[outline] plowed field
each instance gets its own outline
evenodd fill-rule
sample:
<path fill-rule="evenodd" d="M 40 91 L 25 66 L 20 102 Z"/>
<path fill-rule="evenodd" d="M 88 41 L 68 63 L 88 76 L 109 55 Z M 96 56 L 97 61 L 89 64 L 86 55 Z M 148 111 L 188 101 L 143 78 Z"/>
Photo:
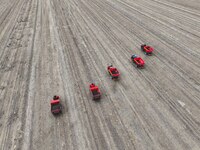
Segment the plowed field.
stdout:
<path fill-rule="evenodd" d="M 200 4 L 199 0 L 192 0 L 188 1 L 182 0 L 0 0 L 0 150 L 7 150 L 140 150 L 200 150 Z M 58 116 L 53 116 L 50 111 L 50 101 L 54 94 L 60 95 L 64 113 Z M 93 101 L 88 86 L 93 82 L 98 85 L 102 93 L 101 101 L 97 102 Z M 121 75 L 119 81 L 112 81 L 106 69 L 109 64 L 113 64 L 120 71 Z M 137 54 L 145 60 L 145 69 L 139 69 L 133 65 L 130 58 L 132 54 Z M 146 56 L 140 49 L 140 45 L 146 43 L 155 48 L 153 56 Z"/>

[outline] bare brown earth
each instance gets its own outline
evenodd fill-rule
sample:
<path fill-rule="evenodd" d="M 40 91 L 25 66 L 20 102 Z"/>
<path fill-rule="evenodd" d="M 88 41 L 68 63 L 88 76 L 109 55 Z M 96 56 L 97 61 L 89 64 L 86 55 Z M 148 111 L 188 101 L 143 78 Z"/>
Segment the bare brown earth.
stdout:
<path fill-rule="evenodd" d="M 200 0 L 194 0 L 189 1 L 183 0 L 0 0 L 0 150 L 7 150 L 126 150 L 200 150 Z M 63 114 L 54 118 L 50 111 L 50 100 L 54 94 L 60 95 L 63 107 Z M 93 82 L 100 86 L 102 97 L 101 102 L 93 102 L 89 91 L 89 84 Z M 112 81 L 106 70 L 107 64 L 112 64 L 118 68 L 121 73 L 120 81 Z M 132 54 L 139 54 L 146 62 L 145 69 L 138 69 L 131 63 L 130 58 Z M 149 44 L 155 48 L 154 56 L 146 56 L 140 49 L 140 45 L 144 43 Z"/>

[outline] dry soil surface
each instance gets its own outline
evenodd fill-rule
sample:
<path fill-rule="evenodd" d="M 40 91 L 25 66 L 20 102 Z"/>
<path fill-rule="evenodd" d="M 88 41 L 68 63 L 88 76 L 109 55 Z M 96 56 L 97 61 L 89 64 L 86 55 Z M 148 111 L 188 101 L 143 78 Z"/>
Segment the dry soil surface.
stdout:
<path fill-rule="evenodd" d="M 0 0 L 0 150 L 118 150 L 200 150 L 200 0 L 182 0 Z M 60 94 L 64 112 L 59 116 L 53 116 L 50 111 L 50 100 L 54 94 Z M 100 87 L 102 94 L 102 99 L 98 102 L 93 101 L 89 91 L 89 85 L 92 81 Z M 120 80 L 114 81 L 110 78 L 106 69 L 108 64 L 112 64 L 118 68 L 121 73 Z M 131 54 L 139 54 L 146 62 L 145 69 L 137 69 L 130 60 Z M 154 46 L 155 50 L 153 56 L 146 56 L 140 49 L 140 45 L 144 43 Z"/>

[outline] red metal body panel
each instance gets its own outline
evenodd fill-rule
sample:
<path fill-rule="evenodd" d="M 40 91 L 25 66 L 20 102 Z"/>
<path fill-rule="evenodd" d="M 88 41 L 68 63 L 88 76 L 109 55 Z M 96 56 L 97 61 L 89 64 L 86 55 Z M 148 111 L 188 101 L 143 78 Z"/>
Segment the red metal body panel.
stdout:
<path fill-rule="evenodd" d="M 90 90 L 92 94 L 94 100 L 99 99 L 100 99 L 101 95 L 100 91 L 98 87 L 97 85 L 96 87 L 96 85 L 92 83 L 91 85 L 90 83 Z"/>
<path fill-rule="evenodd" d="M 154 49 L 152 47 L 148 46 L 144 46 L 144 51 L 147 53 L 152 53 Z"/>
<path fill-rule="evenodd" d="M 61 97 L 57 96 L 54 96 L 52 100 L 50 101 L 51 107 L 51 112 L 54 114 L 58 114 L 62 112 L 62 107 L 60 103 L 60 99 L 59 98 Z"/>
<path fill-rule="evenodd" d="M 144 60 L 140 57 L 135 55 L 134 54 L 131 58 L 134 64 L 136 64 L 137 67 L 143 68 L 145 64 Z"/>
<path fill-rule="evenodd" d="M 93 91 L 98 91 L 98 87 L 96 85 L 95 87 L 91 87 L 90 90 Z"/>
<path fill-rule="evenodd" d="M 117 68 L 109 66 L 108 67 L 107 69 L 109 73 L 112 77 L 119 77 L 120 74 L 118 70 L 117 69 Z"/>
<path fill-rule="evenodd" d="M 145 64 L 144 60 L 140 57 L 136 57 L 138 58 L 134 58 L 134 62 L 138 65 L 144 65 Z"/>
<path fill-rule="evenodd" d="M 146 44 L 142 44 L 144 45 L 141 45 L 142 52 L 143 50 L 145 54 L 150 55 L 151 55 L 154 49 L 150 46 L 147 46 Z"/>
<path fill-rule="evenodd" d="M 51 105 L 60 103 L 60 100 L 51 100 Z"/>

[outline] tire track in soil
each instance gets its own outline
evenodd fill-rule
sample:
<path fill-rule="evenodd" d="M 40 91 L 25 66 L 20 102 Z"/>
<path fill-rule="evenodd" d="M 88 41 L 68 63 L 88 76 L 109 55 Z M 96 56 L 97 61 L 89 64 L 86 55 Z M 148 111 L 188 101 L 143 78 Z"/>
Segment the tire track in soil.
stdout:
<path fill-rule="evenodd" d="M 37 21 L 38 15 L 38 10 L 39 6 L 38 4 L 38 0 L 36 1 L 35 12 L 35 16 L 34 20 L 33 29 L 32 43 L 30 49 L 30 55 L 28 73 L 29 73 L 27 82 L 28 82 L 26 89 L 26 93 L 25 97 L 26 101 L 25 107 L 26 111 L 23 122 L 24 122 L 23 128 L 24 130 L 23 140 L 22 149 L 31 149 L 32 139 L 32 135 L 31 137 L 32 131 L 32 119 L 34 115 L 32 109 L 33 111 L 34 104 L 33 100 L 32 102 L 35 92 L 34 86 L 35 82 L 35 65 L 37 61 L 37 55 L 33 55 L 37 53 L 37 51 L 34 51 L 36 38 Z"/>
<path fill-rule="evenodd" d="M 72 38 L 73 39 L 73 42 L 75 44 L 75 49 L 78 49 L 77 43 L 75 38 Z M 69 34 L 66 33 L 66 35 L 72 35 L 72 37 L 73 37 L 73 34 L 70 28 L 69 28 Z M 69 70 L 74 70 L 75 66 L 78 66 L 78 65 L 76 65 Z M 76 70 L 78 73 L 77 74 L 80 74 L 80 72 L 78 70 Z M 62 25 L 62 26 L 69 26 L 67 22 L 67 25 Z M 98 127 L 97 123 L 96 125 L 92 125 L 96 127 Z M 69 58 L 73 58 L 76 57 L 75 55 L 74 57 L 69 57 Z M 100 135 L 102 134 L 100 132 L 98 133 Z M 73 56 L 74 54 L 70 54 L 70 56 L 72 55 Z M 90 76 L 88 73 L 90 72 L 87 71 L 88 73 L 87 74 Z M 77 75 L 74 75 L 77 76 L 78 78 L 80 78 L 80 77 L 78 77 Z M 73 49 L 69 47 L 69 49 Z M 75 79 L 75 80 L 79 80 L 79 79 Z M 91 124 L 90 122 L 92 121 L 89 121 L 89 123 Z M 70 62 L 74 60 L 71 60 Z M 75 72 L 74 74 L 76 74 Z M 80 80 L 79 82 L 81 82 Z M 84 93 L 86 93 L 85 91 Z M 93 114 L 93 113 L 90 113 Z M 73 144 L 76 145 L 76 144 Z M 98 130 L 96 132 L 98 131 Z M 73 71 L 74 72 L 74 71 Z M 91 78 L 91 77 L 90 77 Z M 91 80 L 91 79 L 90 79 Z M 88 87 L 87 87 L 88 88 Z M 82 92 L 81 92 L 82 93 Z M 82 97 L 82 96 L 81 96 Z M 94 117 L 95 118 L 95 117 Z M 91 125 L 90 125 L 91 126 Z M 93 133 L 94 134 L 94 133 Z M 99 145 L 100 145 L 100 144 Z"/>
<path fill-rule="evenodd" d="M 93 8 L 92 6 L 91 8 Z"/>
<path fill-rule="evenodd" d="M 7 79 L 4 80 L 10 80 L 10 86 L 9 83 L 8 82 L 9 88 L 11 88 L 12 93 L 10 93 L 4 92 L 4 100 L 9 99 L 9 101 L 4 101 L 9 103 L 8 104 L 4 103 L 3 102 L 2 110 L 7 107 L 8 111 L 4 111 L 7 113 L 4 113 L 4 118 L 7 118 L 6 126 L 4 126 L 4 132 L 1 134 L 2 138 L 2 143 L 6 143 L 5 144 L 1 144 L 3 149 L 3 147 L 7 149 L 8 148 L 10 149 L 11 147 L 15 149 L 16 147 L 15 143 L 19 142 L 18 141 L 18 137 L 20 140 L 20 126 L 21 112 L 21 108 L 19 107 L 23 106 L 23 99 L 22 97 L 24 93 L 23 89 L 20 94 L 19 93 L 20 88 L 24 89 L 23 88 L 25 84 L 25 82 L 21 82 L 19 81 L 23 81 L 23 77 L 25 74 L 25 64 L 22 58 L 27 53 L 24 53 L 24 45 L 20 46 L 17 46 L 15 51 L 13 50 L 13 54 L 15 52 L 15 57 L 10 57 L 9 61 L 7 58 L 7 65 L 11 64 L 12 67 L 5 71 L 4 75 Z M 22 17 L 22 13 L 20 13 L 18 18 L 21 17 L 23 18 L 24 16 L 29 15 L 29 9 L 25 10 L 24 8 L 25 13 Z M 17 37 L 15 37 L 15 31 L 12 35 L 14 40 L 14 38 L 18 38 L 18 45 L 21 45 L 21 39 Z M 26 28 L 24 23 L 23 28 L 19 31 L 21 35 L 25 34 L 24 29 Z M 13 48 L 11 45 L 10 49 Z M 17 33 L 17 28 L 15 28 Z M 25 7 L 25 4 L 22 6 Z M 14 126 L 14 122 L 16 122 L 15 124 Z M 20 24 L 19 22 L 18 27 Z M 14 78 L 14 79 L 11 78 L 15 77 Z"/>

